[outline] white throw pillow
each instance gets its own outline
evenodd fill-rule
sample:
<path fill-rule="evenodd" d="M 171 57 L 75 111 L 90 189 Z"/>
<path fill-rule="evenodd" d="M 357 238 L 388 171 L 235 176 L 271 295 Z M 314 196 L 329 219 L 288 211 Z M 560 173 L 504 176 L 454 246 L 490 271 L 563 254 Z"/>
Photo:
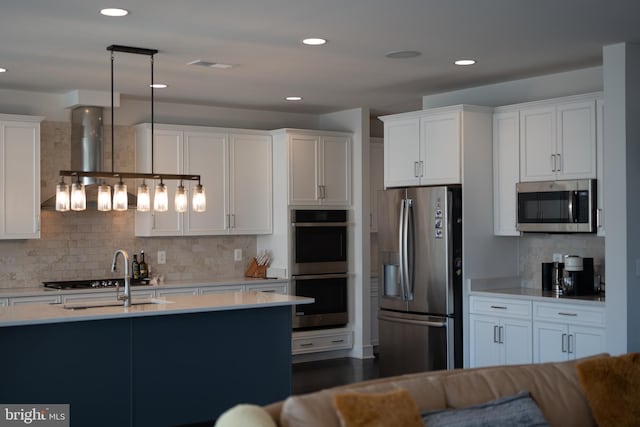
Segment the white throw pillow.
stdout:
<path fill-rule="evenodd" d="M 276 427 L 276 424 L 270 415 L 260 406 L 249 404 L 239 404 L 222 413 L 216 422 L 215 427 Z"/>

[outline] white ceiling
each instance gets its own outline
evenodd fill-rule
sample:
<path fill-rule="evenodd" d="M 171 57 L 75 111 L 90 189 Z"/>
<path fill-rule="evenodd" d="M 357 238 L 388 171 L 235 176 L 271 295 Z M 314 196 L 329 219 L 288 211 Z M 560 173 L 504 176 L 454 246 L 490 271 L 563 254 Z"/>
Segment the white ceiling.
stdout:
<path fill-rule="evenodd" d="M 75 89 L 110 90 L 108 46 L 114 44 L 159 49 L 155 59 L 155 81 L 167 83 L 169 88 L 155 91 L 158 100 L 222 106 L 308 113 L 323 113 L 357 107 L 370 107 L 373 113 L 392 113 L 420 108 L 422 95 L 478 85 L 598 65 L 602 63 L 602 46 L 624 41 L 640 43 L 640 0 L 216 0 L 120 0 L 115 6 L 129 9 L 130 15 L 119 19 L 101 16 L 97 10 L 115 5 L 106 0 L 3 0 L 0 9 L 0 65 L 9 71 L 0 75 L 0 89 L 18 89 L 62 93 Z M 115 60 L 115 90 L 130 96 L 148 96 L 149 57 L 119 53 Z M 232 69 L 209 69 L 185 65 L 197 59 L 234 65 Z M 388 59 L 384 54 L 399 50 L 418 50 L 423 55 L 409 59 Z M 309 36 L 324 37 L 330 42 L 320 47 L 304 47 L 299 40 Z M 479 62 L 470 68 L 453 66 L 454 58 L 473 57 Z M 305 98 L 299 103 L 284 102 L 286 95 L 299 95 Z"/>

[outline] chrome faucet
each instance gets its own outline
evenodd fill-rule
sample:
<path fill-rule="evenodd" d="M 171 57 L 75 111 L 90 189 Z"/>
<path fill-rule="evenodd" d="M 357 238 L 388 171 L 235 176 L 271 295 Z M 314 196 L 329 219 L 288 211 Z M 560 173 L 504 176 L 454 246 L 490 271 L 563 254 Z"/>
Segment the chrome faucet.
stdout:
<path fill-rule="evenodd" d="M 128 254 L 125 250 L 119 249 L 115 251 L 113 257 L 112 272 L 116 272 L 116 265 L 117 259 L 119 254 L 121 254 L 124 260 L 125 265 L 124 274 L 124 284 L 125 282 L 124 295 L 122 296 L 118 296 L 118 290 L 116 290 L 117 298 L 124 301 L 124 307 L 130 307 L 131 303 L 131 290 L 130 283 L 129 262 L 129 258 Z"/>

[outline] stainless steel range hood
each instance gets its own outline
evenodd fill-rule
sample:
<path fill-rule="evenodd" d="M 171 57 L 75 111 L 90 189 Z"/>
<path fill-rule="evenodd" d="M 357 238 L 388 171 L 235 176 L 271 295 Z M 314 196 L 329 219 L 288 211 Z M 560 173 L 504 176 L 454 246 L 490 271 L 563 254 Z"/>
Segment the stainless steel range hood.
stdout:
<path fill-rule="evenodd" d="M 103 117 L 103 107 L 91 106 L 81 106 L 74 108 L 71 112 L 71 144 L 70 151 L 71 169 L 88 172 L 99 172 L 104 171 Z M 103 182 L 100 178 L 84 177 L 80 180 L 86 185 L 87 208 L 95 208 L 97 204 L 98 185 Z M 55 195 L 42 203 L 41 208 L 47 210 L 55 210 Z M 136 209 L 137 200 L 134 194 L 128 193 L 128 209 Z"/>

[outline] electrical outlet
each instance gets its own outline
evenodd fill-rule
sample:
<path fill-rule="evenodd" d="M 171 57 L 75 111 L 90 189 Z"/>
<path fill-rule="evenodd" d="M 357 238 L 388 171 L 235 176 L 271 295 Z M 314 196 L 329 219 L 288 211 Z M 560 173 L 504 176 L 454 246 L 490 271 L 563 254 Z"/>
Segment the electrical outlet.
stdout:
<path fill-rule="evenodd" d="M 554 253 L 553 256 L 553 262 L 563 262 L 563 257 L 561 253 Z"/>
<path fill-rule="evenodd" d="M 157 262 L 159 265 L 162 264 L 166 264 L 166 252 L 163 250 L 159 250 L 157 253 Z"/>
<path fill-rule="evenodd" d="M 234 261 L 241 261 L 242 259 L 242 249 L 234 249 Z"/>

